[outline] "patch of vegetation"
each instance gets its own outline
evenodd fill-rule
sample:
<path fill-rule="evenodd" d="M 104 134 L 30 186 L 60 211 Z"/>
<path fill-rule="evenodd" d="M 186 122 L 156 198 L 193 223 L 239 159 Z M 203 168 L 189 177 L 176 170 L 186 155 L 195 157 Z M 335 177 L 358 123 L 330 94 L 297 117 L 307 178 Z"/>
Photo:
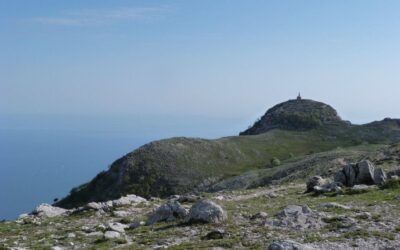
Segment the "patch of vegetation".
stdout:
<path fill-rule="evenodd" d="M 400 179 L 388 179 L 385 183 L 380 186 L 381 189 L 399 189 L 400 187 Z"/>
<path fill-rule="evenodd" d="M 304 243 L 310 243 L 323 241 L 321 240 L 323 239 L 320 234 L 314 233 L 305 233 L 304 236 Z"/>
<path fill-rule="evenodd" d="M 338 229 L 349 228 L 352 226 L 352 223 L 347 222 L 341 217 L 327 217 L 329 218 L 325 218 L 322 220 L 326 223 L 328 223 L 327 229 L 331 231 L 337 231 Z"/>
<path fill-rule="evenodd" d="M 345 188 L 343 192 L 343 194 L 348 195 L 356 195 L 370 192 L 371 190 L 372 192 L 372 188 L 361 189 Z"/>
<path fill-rule="evenodd" d="M 362 230 L 349 231 L 343 234 L 343 237 L 348 238 L 367 238 L 374 237 L 384 239 L 393 240 L 395 239 L 395 235 L 393 233 L 380 231 L 369 231 L 364 229 L 360 229 Z"/>

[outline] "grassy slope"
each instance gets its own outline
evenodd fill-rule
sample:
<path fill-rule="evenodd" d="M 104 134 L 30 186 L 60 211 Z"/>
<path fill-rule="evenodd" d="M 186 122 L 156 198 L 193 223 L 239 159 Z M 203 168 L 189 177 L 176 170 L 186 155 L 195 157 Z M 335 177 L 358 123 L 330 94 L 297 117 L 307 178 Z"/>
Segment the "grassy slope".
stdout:
<path fill-rule="evenodd" d="M 224 179 L 238 175 L 247 171 L 268 167 L 272 158 L 276 157 L 282 160 L 306 155 L 311 153 L 327 151 L 339 147 L 345 147 L 369 143 L 376 143 L 383 144 L 400 141 L 400 131 L 396 121 L 387 121 L 360 126 L 332 125 L 306 131 L 292 131 L 275 129 L 263 134 L 248 136 L 237 136 L 211 140 L 180 138 L 175 138 L 153 142 L 142 147 L 114 162 L 109 170 L 101 173 L 91 182 L 73 190 L 69 196 L 60 201 L 57 205 L 65 207 L 72 207 L 84 204 L 89 201 L 100 201 L 118 197 L 123 194 L 132 193 L 146 197 L 153 196 L 164 196 L 192 191 L 196 189 L 203 190 L 212 184 Z"/>
<path fill-rule="evenodd" d="M 253 188 L 279 182 L 298 180 L 305 182 L 308 177 L 318 174 L 326 177 L 331 175 L 346 163 L 355 162 L 365 159 L 376 159 L 378 155 L 388 147 L 387 145 L 371 144 L 365 144 L 367 145 L 362 145 L 343 148 L 340 147 L 329 151 L 321 152 L 308 155 L 291 158 L 285 161 L 279 166 L 269 167 L 261 169 L 248 171 L 238 176 L 226 179 L 212 186 L 209 191 L 231 190 L 238 189 Z"/>

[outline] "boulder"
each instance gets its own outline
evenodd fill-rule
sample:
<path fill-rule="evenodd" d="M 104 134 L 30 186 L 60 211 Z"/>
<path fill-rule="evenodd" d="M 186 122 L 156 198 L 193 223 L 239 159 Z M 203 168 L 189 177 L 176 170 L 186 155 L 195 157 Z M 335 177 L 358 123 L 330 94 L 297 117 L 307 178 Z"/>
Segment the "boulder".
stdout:
<path fill-rule="evenodd" d="M 322 186 L 315 186 L 314 188 L 314 192 L 317 194 L 329 193 L 330 192 L 342 193 L 341 183 L 335 182 L 330 182 L 332 183 L 328 183 Z"/>
<path fill-rule="evenodd" d="M 383 184 L 386 180 L 386 176 L 385 172 L 381 169 L 376 167 L 368 160 L 364 160 L 356 164 L 352 164 L 344 166 L 342 170 L 338 171 L 335 176 L 335 181 L 341 183 L 346 186 L 351 187 L 362 184 L 364 185 Z"/>
<path fill-rule="evenodd" d="M 27 213 L 22 213 L 24 214 L 20 214 L 18 217 L 18 220 L 25 219 L 25 218 L 29 218 L 29 214 Z"/>
<path fill-rule="evenodd" d="M 111 231 L 115 231 L 120 233 L 124 233 L 126 228 L 130 227 L 129 226 L 121 223 L 115 222 L 111 222 L 107 224 L 107 230 Z"/>
<path fill-rule="evenodd" d="M 347 183 L 347 180 L 346 175 L 345 175 L 343 170 L 339 171 L 335 174 L 334 179 L 335 182 L 343 184 L 343 185 Z"/>
<path fill-rule="evenodd" d="M 64 250 L 64 248 L 59 246 L 53 246 L 52 245 L 51 250 Z"/>
<path fill-rule="evenodd" d="M 88 233 L 85 235 L 88 237 L 104 237 L 104 236 L 103 232 L 96 231 L 98 232 L 94 232 Z"/>
<path fill-rule="evenodd" d="M 267 220 L 267 225 L 278 227 L 297 229 L 303 230 L 308 229 L 318 229 L 324 226 L 325 224 L 321 219 L 325 217 L 324 214 L 312 211 L 308 206 L 289 205 L 282 210 L 277 216 L 277 219 Z"/>
<path fill-rule="evenodd" d="M 116 239 L 121 238 L 121 234 L 119 232 L 113 231 L 106 231 L 104 234 L 104 238 L 107 239 Z"/>
<path fill-rule="evenodd" d="M 125 217 L 127 217 L 131 214 L 127 211 L 119 210 L 115 211 L 112 212 L 113 216 L 124 218 Z"/>
<path fill-rule="evenodd" d="M 178 196 L 177 201 L 179 201 L 180 203 L 193 202 L 194 202 L 198 200 L 199 198 L 198 196 L 192 195 L 183 195 L 179 197 Z"/>
<path fill-rule="evenodd" d="M 134 222 L 129 225 L 129 229 L 135 229 L 146 224 L 144 221 L 137 221 L 135 222 Z"/>
<path fill-rule="evenodd" d="M 324 179 L 320 176 L 314 176 L 310 178 L 307 183 L 307 188 L 306 193 L 311 192 L 313 191 L 315 186 L 322 186 L 324 183 Z"/>
<path fill-rule="evenodd" d="M 356 180 L 356 173 L 355 168 L 356 170 L 356 165 L 354 165 L 350 164 L 352 165 L 347 165 L 343 168 L 343 172 L 346 177 L 346 182 L 342 184 L 349 186 L 353 186 L 355 184 Z"/>
<path fill-rule="evenodd" d="M 276 198 L 280 196 L 277 194 L 278 193 L 273 192 L 269 192 L 265 194 L 265 197 L 270 198 Z"/>
<path fill-rule="evenodd" d="M 163 221 L 172 221 L 177 219 L 178 218 L 183 218 L 187 215 L 187 211 L 181 205 L 178 201 L 171 201 L 157 208 L 150 214 L 146 223 L 147 225 L 151 225 L 158 222 Z"/>
<path fill-rule="evenodd" d="M 264 219 L 268 217 L 268 214 L 265 212 L 259 212 L 257 213 L 250 217 L 252 218 L 249 219 L 253 220 L 260 219 Z"/>
<path fill-rule="evenodd" d="M 376 188 L 376 186 L 370 186 L 363 184 L 359 184 L 361 185 L 355 185 L 350 189 L 353 191 L 361 191 L 359 192 L 365 191 L 365 192 Z"/>
<path fill-rule="evenodd" d="M 329 202 L 327 203 L 321 203 L 316 206 L 319 208 L 337 208 L 345 210 L 349 210 L 352 208 L 348 206 L 347 206 L 334 202 Z"/>
<path fill-rule="evenodd" d="M 87 203 L 84 208 L 87 210 L 101 210 L 105 211 L 110 209 L 112 206 L 112 204 L 110 204 L 103 202 L 89 202 L 91 203 Z"/>
<path fill-rule="evenodd" d="M 381 185 L 385 183 L 387 178 L 387 177 L 384 171 L 380 168 L 376 168 L 374 172 L 374 183 L 377 185 Z"/>
<path fill-rule="evenodd" d="M 192 206 L 185 220 L 187 222 L 197 222 L 214 223 L 218 223 L 223 221 L 227 219 L 227 215 L 226 211 L 224 211 L 222 207 L 210 200 L 206 199 L 199 201 Z"/>
<path fill-rule="evenodd" d="M 35 208 L 32 212 L 32 214 L 37 216 L 40 217 L 54 217 L 64 215 L 68 213 L 68 210 L 66 209 L 61 208 L 52 206 L 52 205 L 44 203 Z"/>
<path fill-rule="evenodd" d="M 269 245 L 268 250 L 313 250 L 313 248 L 306 246 L 303 245 L 297 242 L 290 240 L 283 240 L 272 243 L 273 244 Z"/>
<path fill-rule="evenodd" d="M 203 239 L 210 240 L 223 239 L 226 235 L 225 231 L 221 229 L 217 229 L 215 230 L 214 230 L 210 232 L 204 237 L 203 238 Z"/>
<path fill-rule="evenodd" d="M 113 200 L 112 202 L 113 206 L 124 206 L 128 205 L 141 203 L 146 201 L 146 199 L 142 198 L 142 197 L 131 194 L 131 195 L 124 196 L 116 200 Z"/>
<path fill-rule="evenodd" d="M 373 164 L 368 160 L 367 160 L 359 162 L 356 166 L 357 173 L 356 177 L 355 182 L 355 184 L 360 184 L 373 185 L 374 183 L 374 176 L 375 168 Z"/>

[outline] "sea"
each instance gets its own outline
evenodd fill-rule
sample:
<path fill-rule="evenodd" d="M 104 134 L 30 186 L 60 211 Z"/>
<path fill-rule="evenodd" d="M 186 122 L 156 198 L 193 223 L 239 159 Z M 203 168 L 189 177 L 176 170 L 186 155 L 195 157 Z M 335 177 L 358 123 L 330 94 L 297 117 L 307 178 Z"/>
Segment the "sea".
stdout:
<path fill-rule="evenodd" d="M 239 117 L 218 117 L 171 115 L 44 115 L 40 114 L 16 115 L 0 115 L 0 220 L 13 220 L 23 213 L 29 213 L 38 205 L 42 203 L 53 203 L 53 199 L 60 199 L 66 196 L 72 188 L 91 180 L 99 171 L 106 170 L 117 159 L 139 147 L 151 141 L 178 136 L 197 137 L 212 139 L 232 135 L 236 135 L 247 127 L 249 121 Z"/>

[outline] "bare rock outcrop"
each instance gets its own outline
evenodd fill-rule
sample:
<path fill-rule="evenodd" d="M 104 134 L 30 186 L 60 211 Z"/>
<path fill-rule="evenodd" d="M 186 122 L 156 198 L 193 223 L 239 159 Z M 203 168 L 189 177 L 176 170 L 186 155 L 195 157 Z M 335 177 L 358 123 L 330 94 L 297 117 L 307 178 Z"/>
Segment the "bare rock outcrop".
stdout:
<path fill-rule="evenodd" d="M 343 184 L 343 185 L 351 187 L 358 184 L 373 185 L 383 184 L 386 180 L 386 175 L 383 170 L 379 168 L 375 168 L 375 166 L 369 160 L 365 160 L 360 162 L 356 164 L 352 164 L 344 166 L 342 170 L 338 171 L 335 176 L 335 181 Z"/>
<path fill-rule="evenodd" d="M 296 205 L 289 205 L 282 210 L 276 217 L 277 219 L 267 220 L 266 224 L 267 226 L 288 228 L 304 230 L 307 229 L 317 229 L 322 228 L 325 224 L 322 219 L 326 216 L 322 213 L 314 212 L 306 205 L 302 206 Z"/>
<path fill-rule="evenodd" d="M 54 217 L 64 215 L 68 213 L 69 211 L 69 210 L 57 207 L 55 207 L 49 204 L 43 203 L 37 207 L 32 211 L 32 215 L 34 215 L 40 217 Z"/>

